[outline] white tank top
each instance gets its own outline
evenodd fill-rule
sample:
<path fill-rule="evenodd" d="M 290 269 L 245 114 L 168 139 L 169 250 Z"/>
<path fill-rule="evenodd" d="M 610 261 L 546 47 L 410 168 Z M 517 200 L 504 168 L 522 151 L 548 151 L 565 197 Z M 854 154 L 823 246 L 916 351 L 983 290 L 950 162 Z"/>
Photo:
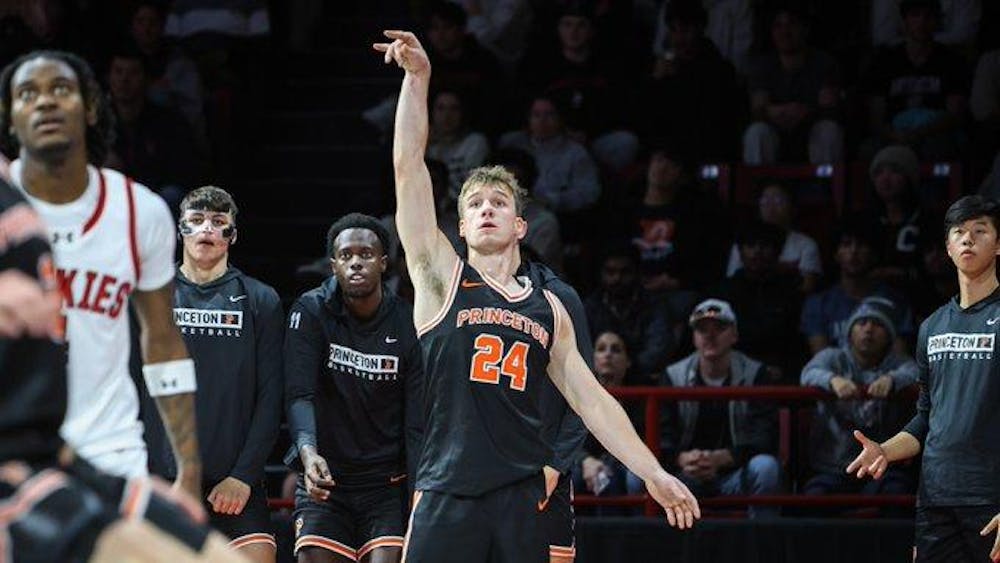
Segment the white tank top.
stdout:
<path fill-rule="evenodd" d="M 157 290 L 173 279 L 174 271 L 175 230 L 172 217 L 164 201 L 150 190 L 113 170 L 88 167 L 89 185 L 81 197 L 67 204 L 53 204 L 42 201 L 22 190 L 43 219 L 50 234 L 62 295 L 69 355 L 68 374 L 68 408 L 61 432 L 63 438 L 81 455 L 111 474 L 132 474 L 136 468 L 101 467 L 102 456 L 114 450 L 144 448 L 137 390 L 129 373 L 130 335 L 128 300 L 132 292 Z M 19 160 L 11 164 L 11 177 L 21 187 L 21 164 Z"/>

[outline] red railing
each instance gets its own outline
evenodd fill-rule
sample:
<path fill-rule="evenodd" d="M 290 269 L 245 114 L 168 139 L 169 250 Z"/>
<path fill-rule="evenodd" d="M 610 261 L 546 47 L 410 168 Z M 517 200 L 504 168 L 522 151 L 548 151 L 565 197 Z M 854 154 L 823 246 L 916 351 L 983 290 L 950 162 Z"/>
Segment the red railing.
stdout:
<path fill-rule="evenodd" d="M 645 401 L 644 410 L 645 429 L 643 439 L 651 451 L 659 457 L 660 451 L 660 430 L 661 402 L 666 401 L 680 401 L 720 399 L 737 400 L 767 400 L 783 404 L 838 400 L 830 393 L 813 387 L 780 386 L 729 387 L 618 387 L 608 389 L 612 395 L 624 401 Z M 912 507 L 916 501 L 914 495 L 881 495 L 835 494 L 819 496 L 810 496 L 791 494 L 742 496 L 721 496 L 697 499 L 703 508 L 732 508 L 750 506 L 829 507 L 863 506 L 868 507 Z M 647 495 L 598 496 L 587 494 L 576 494 L 573 503 L 579 506 L 644 506 L 644 513 L 648 516 L 655 516 L 661 513 L 660 508 L 652 498 Z M 270 498 L 267 503 L 271 509 L 293 508 L 295 500 L 288 498 Z M 894 394 L 894 397 L 910 400 L 916 398 L 916 386 Z M 868 398 L 862 390 L 856 399 Z"/>

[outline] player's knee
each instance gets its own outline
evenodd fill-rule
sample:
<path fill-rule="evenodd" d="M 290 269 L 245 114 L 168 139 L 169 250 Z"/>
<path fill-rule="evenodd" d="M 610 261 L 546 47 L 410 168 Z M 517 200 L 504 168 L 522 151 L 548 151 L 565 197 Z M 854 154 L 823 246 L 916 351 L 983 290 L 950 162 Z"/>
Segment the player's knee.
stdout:
<path fill-rule="evenodd" d="M 402 556 L 402 547 L 381 547 L 373 550 L 360 559 L 360 563 L 400 563 Z"/>
<path fill-rule="evenodd" d="M 777 490 L 780 478 L 780 465 L 778 461 L 774 456 L 767 454 L 759 454 L 752 457 L 747 464 L 747 468 L 749 475 L 751 481 L 756 484 L 756 488 L 761 492 L 768 492 Z"/>

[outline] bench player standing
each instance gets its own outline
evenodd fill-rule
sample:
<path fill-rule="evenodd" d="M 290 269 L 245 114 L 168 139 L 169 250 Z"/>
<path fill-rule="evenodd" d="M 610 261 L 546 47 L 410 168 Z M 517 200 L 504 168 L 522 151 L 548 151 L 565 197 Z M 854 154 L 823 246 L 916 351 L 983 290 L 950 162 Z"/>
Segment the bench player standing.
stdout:
<path fill-rule="evenodd" d="M 227 551 L 221 537 L 194 523 L 185 509 L 199 514 L 198 505 L 184 493 L 162 489 L 154 494 L 155 485 L 142 478 L 130 483 L 130 502 L 120 504 L 124 514 L 119 514 L 119 492 L 126 487 L 122 479 L 96 475 L 91 469 L 73 461 L 74 454 L 65 445 L 59 434 L 67 403 L 66 350 L 60 342 L 59 293 L 44 225 L 19 192 L 0 180 L 0 541 L 0 560 L 7 556 L 21 562 L 76 561 L 139 561 L 177 563 L 200 561 L 235 561 L 239 559 Z"/>
<path fill-rule="evenodd" d="M 237 241 L 237 205 L 229 193 L 219 187 L 207 186 L 192 190 L 180 203 L 179 233 L 183 241 L 182 260 L 175 277 L 174 317 L 196 366 L 199 390 L 196 399 L 199 442 L 204 463 L 202 494 L 212 527 L 230 537 L 230 545 L 255 562 L 274 563 L 276 549 L 264 487 L 264 467 L 278 434 L 282 408 L 282 346 L 284 318 L 279 297 L 273 288 L 241 272 L 229 262 L 229 247 Z M 174 461 L 158 420 L 146 420 L 151 472 L 170 478 L 176 474 Z"/>
<path fill-rule="evenodd" d="M 389 234 L 376 218 L 354 213 L 335 221 L 327 235 L 327 251 L 334 276 L 299 297 L 291 308 L 285 342 L 287 414 L 294 447 L 286 459 L 292 466 L 299 460 L 304 469 L 296 490 L 295 525 L 296 535 L 295 550 L 300 563 L 354 562 L 389 563 L 399 561 L 403 540 L 407 472 L 414 466 L 421 440 L 422 392 L 422 360 L 412 320 L 412 308 L 383 285 Z"/>
<path fill-rule="evenodd" d="M 548 375 L 599 440 L 645 482 L 651 495 L 664 507 L 670 524 L 688 528 L 700 514 L 696 500 L 682 483 L 664 470 L 637 436 L 622 408 L 598 383 L 576 349 L 573 324 L 557 297 L 515 277 L 517 243 L 527 230 L 520 215 L 523 192 L 512 175 L 501 167 L 475 169 L 466 181 L 459 199 L 460 233 L 467 241 L 469 259 L 463 262 L 436 225 L 434 203 L 424 156 L 428 131 L 427 96 L 431 68 L 425 52 L 413 34 L 400 31 L 385 32 L 392 42 L 373 45 L 387 63 L 394 62 L 405 70 L 396 114 L 393 152 L 397 206 L 397 227 L 415 290 L 414 320 L 425 357 L 427 421 L 404 557 L 410 562 L 485 561 L 547 562 L 549 548 L 538 528 L 537 510 L 546 501 L 542 467 L 552 459 L 552 452 L 542 439 L 538 400 L 543 376 Z"/>
<path fill-rule="evenodd" d="M 172 318 L 174 234 L 173 220 L 165 203 L 148 189 L 113 170 L 98 167 L 106 155 L 112 114 L 89 65 L 76 55 L 55 51 L 34 51 L 15 60 L 0 75 L 2 141 L 8 150 L 17 150 L 19 158 L 10 165 L 11 177 L 42 217 L 50 234 L 62 294 L 69 354 L 68 369 L 68 407 L 61 433 L 79 454 L 100 469 L 121 476 L 146 475 L 147 454 L 142 435 L 137 392 L 128 371 L 130 343 L 127 307 L 133 302 L 142 329 L 143 374 L 150 393 L 155 398 L 179 463 L 177 483 L 194 496 L 200 492 L 201 469 L 194 417 L 195 370 Z"/>
<path fill-rule="evenodd" d="M 951 205 L 945 216 L 944 226 L 947 252 L 957 269 L 960 293 L 925 320 L 919 329 L 916 358 L 919 369 L 920 393 L 915 416 L 900 433 L 880 444 L 855 431 L 863 450 L 847 468 L 847 472 L 881 479 L 888 464 L 917 456 L 923 452 L 916 518 L 915 562 L 979 562 L 1000 560 L 1000 411 L 1000 365 L 997 361 L 997 341 L 1000 334 L 1000 285 L 995 267 L 1000 250 L 1000 203 L 981 196 L 965 196 Z"/>

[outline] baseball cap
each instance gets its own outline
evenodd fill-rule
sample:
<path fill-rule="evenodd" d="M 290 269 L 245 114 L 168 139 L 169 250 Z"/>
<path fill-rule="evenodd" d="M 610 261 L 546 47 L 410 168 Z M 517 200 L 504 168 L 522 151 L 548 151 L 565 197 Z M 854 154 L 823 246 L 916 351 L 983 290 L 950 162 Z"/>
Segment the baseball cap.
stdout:
<path fill-rule="evenodd" d="M 695 307 L 689 318 L 689 326 L 694 327 L 697 322 L 704 319 L 713 319 L 735 325 L 737 322 L 736 316 L 731 306 L 728 302 L 718 299 L 711 298 L 703 301 Z"/>

